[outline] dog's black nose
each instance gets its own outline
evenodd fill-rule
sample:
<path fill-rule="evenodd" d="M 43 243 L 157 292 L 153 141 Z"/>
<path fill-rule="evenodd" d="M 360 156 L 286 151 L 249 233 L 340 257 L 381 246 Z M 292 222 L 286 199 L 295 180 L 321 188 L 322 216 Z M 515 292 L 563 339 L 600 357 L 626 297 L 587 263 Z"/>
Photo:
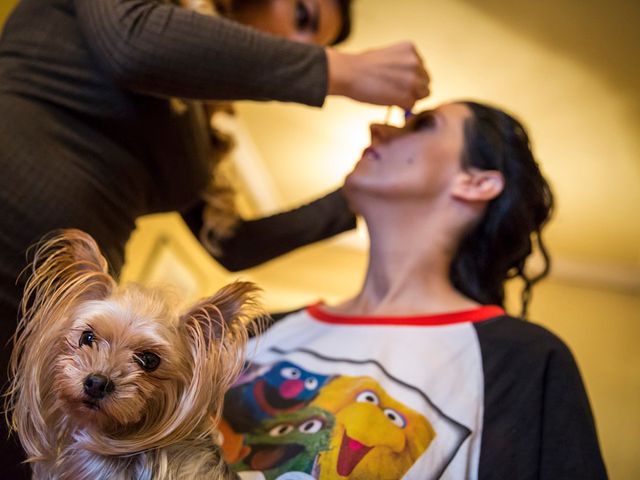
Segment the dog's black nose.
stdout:
<path fill-rule="evenodd" d="M 100 374 L 90 374 L 85 378 L 84 385 L 84 390 L 87 395 L 95 399 L 101 399 L 106 395 L 114 390 L 114 386 L 108 377 Z"/>

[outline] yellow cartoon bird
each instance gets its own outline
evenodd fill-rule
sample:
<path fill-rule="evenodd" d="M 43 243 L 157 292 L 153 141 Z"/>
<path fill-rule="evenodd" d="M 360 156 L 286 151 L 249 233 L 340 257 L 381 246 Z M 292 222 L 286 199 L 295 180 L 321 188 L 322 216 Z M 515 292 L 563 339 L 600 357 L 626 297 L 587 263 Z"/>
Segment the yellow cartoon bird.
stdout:
<path fill-rule="evenodd" d="M 387 480 L 400 479 L 426 450 L 436 435 L 432 425 L 424 416 L 390 397 L 377 381 L 369 377 L 358 377 L 340 376 L 329 382 L 311 404 L 335 414 L 335 427 L 332 433 L 329 450 L 321 453 L 318 460 L 319 470 L 319 479 Z"/>

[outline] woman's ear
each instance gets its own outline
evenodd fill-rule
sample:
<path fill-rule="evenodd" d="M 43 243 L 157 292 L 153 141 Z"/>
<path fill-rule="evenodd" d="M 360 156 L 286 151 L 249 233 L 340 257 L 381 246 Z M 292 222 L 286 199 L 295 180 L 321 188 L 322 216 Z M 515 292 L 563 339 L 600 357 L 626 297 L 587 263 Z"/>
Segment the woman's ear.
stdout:
<path fill-rule="evenodd" d="M 501 172 L 494 170 L 490 170 L 468 169 L 468 170 L 461 171 L 454 182 L 452 193 L 453 197 L 459 200 L 469 202 L 487 202 L 495 198 L 500 195 L 504 188 L 504 178 Z"/>

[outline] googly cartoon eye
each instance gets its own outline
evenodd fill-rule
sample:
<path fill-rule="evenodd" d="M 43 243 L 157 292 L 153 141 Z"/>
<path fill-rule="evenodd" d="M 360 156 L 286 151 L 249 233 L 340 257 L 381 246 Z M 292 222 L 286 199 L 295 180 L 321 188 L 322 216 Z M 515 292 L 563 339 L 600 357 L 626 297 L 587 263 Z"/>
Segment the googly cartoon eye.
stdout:
<path fill-rule="evenodd" d="M 280 370 L 280 372 L 281 376 L 287 379 L 299 379 L 301 376 L 301 371 L 298 369 L 294 367 L 285 367 Z"/>
<path fill-rule="evenodd" d="M 318 380 L 314 377 L 309 377 L 304 381 L 304 385 L 307 390 L 315 390 L 318 386 Z"/>
<path fill-rule="evenodd" d="M 286 435 L 294 430 L 294 426 L 290 424 L 281 424 L 274 427 L 269 431 L 269 435 L 273 437 L 278 437 Z"/>
<path fill-rule="evenodd" d="M 395 425 L 403 429 L 406 425 L 406 421 L 404 417 L 398 412 L 390 408 L 387 408 L 383 410 L 386 417 Z"/>
<path fill-rule="evenodd" d="M 356 402 L 366 403 L 370 403 L 374 405 L 379 405 L 379 399 L 377 395 L 372 391 L 368 390 L 364 390 L 366 391 L 360 392 L 356 398 Z"/>
<path fill-rule="evenodd" d="M 306 421 L 299 426 L 298 429 L 301 433 L 311 434 L 319 431 L 323 428 L 324 424 L 322 420 L 316 418 L 312 419 Z"/>

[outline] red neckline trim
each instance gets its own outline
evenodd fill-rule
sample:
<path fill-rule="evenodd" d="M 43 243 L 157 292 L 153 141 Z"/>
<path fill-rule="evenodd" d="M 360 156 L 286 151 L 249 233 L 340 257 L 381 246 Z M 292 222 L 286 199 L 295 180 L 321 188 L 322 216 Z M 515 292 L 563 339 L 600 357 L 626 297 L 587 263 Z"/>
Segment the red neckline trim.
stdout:
<path fill-rule="evenodd" d="M 307 313 L 315 319 L 326 323 L 350 325 L 385 325 L 408 326 L 426 326 L 447 325 L 468 322 L 474 323 L 483 321 L 491 318 L 506 315 L 505 311 L 502 307 L 495 305 L 487 305 L 468 310 L 447 313 L 416 316 L 354 316 L 342 315 L 328 312 L 322 309 L 322 301 L 307 307 Z"/>

